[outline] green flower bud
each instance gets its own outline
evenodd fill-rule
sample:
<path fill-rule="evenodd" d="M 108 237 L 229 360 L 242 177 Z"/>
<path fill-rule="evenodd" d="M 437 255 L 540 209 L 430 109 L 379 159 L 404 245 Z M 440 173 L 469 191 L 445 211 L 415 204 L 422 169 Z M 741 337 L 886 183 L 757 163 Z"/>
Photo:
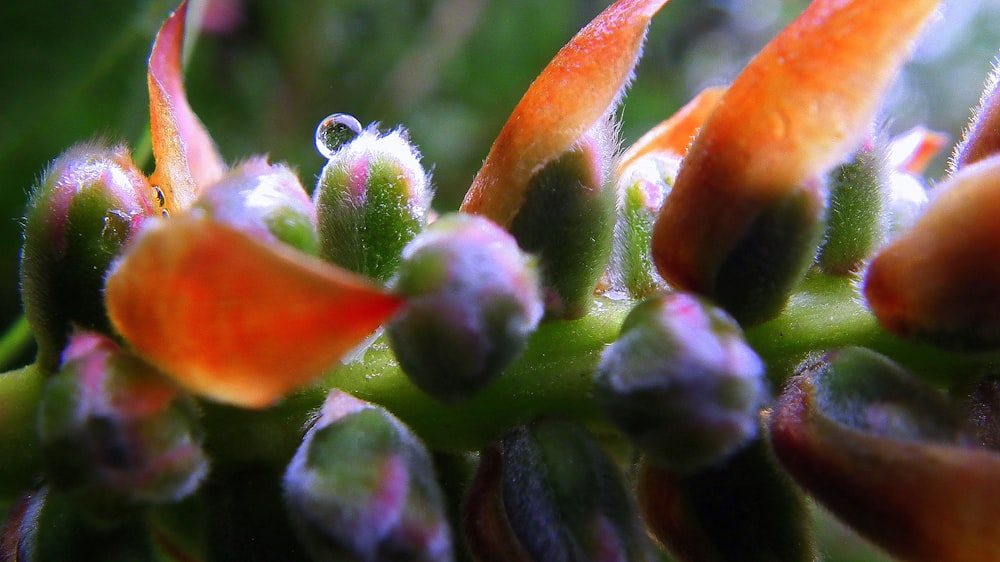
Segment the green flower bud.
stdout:
<path fill-rule="evenodd" d="M 626 319 L 619 338 L 604 351 L 595 378 L 595 395 L 611 420 L 643 451 L 658 462 L 668 466 L 691 469 L 718 462 L 750 441 L 757 433 L 759 411 L 767 397 L 763 363 L 744 340 L 739 326 L 723 311 L 692 295 L 677 293 L 650 298 L 636 306 Z"/>
<path fill-rule="evenodd" d="M 565 422 L 548 420 L 513 430 L 482 452 L 480 466 L 469 489 L 464 510 L 464 529 L 469 547 L 478 562 L 574 560 L 579 562 L 612 560 L 631 561 L 652 561 L 652 552 L 638 510 L 616 465 L 585 430 Z"/>
<path fill-rule="evenodd" d="M 69 498 L 47 487 L 26 493 L 9 513 L 3 528 L 3 535 L 0 539 L 0 560 L 15 562 L 55 562 L 78 561 L 125 562 L 141 560 L 182 560 L 165 556 L 155 557 L 143 517 L 134 517 L 121 521 L 114 525 L 98 525 L 81 514 Z"/>
<path fill-rule="evenodd" d="M 650 252 L 653 224 L 674 179 L 680 159 L 658 155 L 649 155 L 630 165 L 618 182 L 617 220 L 614 232 L 614 243 L 607 275 L 610 290 L 624 293 L 633 299 L 644 298 L 667 287 L 657 271 Z"/>
<path fill-rule="evenodd" d="M 240 165 L 221 180 L 205 189 L 196 201 L 195 206 L 204 210 L 215 220 L 229 224 L 260 239 L 282 242 L 312 255 L 317 252 L 316 216 L 312 201 L 293 172 L 285 166 L 269 164 L 264 158 L 255 158 Z"/>
<path fill-rule="evenodd" d="M 103 282 L 108 266 L 146 217 L 160 214 L 152 200 L 154 192 L 124 147 L 109 148 L 96 144 L 84 144 L 72 148 L 55 160 L 33 191 L 26 216 L 20 274 L 22 295 L 26 315 L 39 346 L 39 363 L 47 372 L 58 368 L 59 356 L 74 326 L 110 333 L 111 329 L 103 304 Z"/>
<path fill-rule="evenodd" d="M 441 492 L 436 481 L 430 455 L 412 432 L 385 410 L 335 390 L 329 396 L 287 469 L 283 481 L 286 505 L 303 545 L 314 560 L 355 560 L 364 562 L 408 560 L 419 561 L 446 561 L 452 559 L 452 548 Z"/>
<path fill-rule="evenodd" d="M 324 168 L 313 196 L 318 215 L 319 256 L 346 269 L 386 282 L 398 267 L 403 247 L 426 225 L 432 192 L 427 174 L 420 165 L 420 155 L 401 128 L 381 136 L 373 125 L 358 133 L 356 138 L 350 139 L 351 126 L 342 124 L 342 120 L 333 122 L 332 127 L 340 126 L 340 134 L 323 134 L 322 145 L 329 161 Z M 327 129 L 321 124 L 316 146 L 321 146 L 320 134 Z"/>
<path fill-rule="evenodd" d="M 818 560 L 805 496 L 796 488 L 790 478 L 779 469 L 764 439 L 757 439 L 722 463 L 693 472 L 681 472 L 646 461 L 640 466 L 637 493 L 644 518 L 651 532 L 680 560 L 692 562 L 810 562 Z"/>
<path fill-rule="evenodd" d="M 123 350 L 106 337 L 91 333 L 73 334 L 65 352 L 60 370 L 46 385 L 39 408 L 38 429 L 47 478 L 54 488 L 65 493 L 85 512 L 96 519 L 115 519 L 132 508 L 179 500 L 193 492 L 207 473 L 208 465 L 201 447 L 202 436 L 197 421 L 198 413 L 193 403 L 150 366 Z"/>
<path fill-rule="evenodd" d="M 522 252 L 509 234 L 485 218 L 471 215 L 448 215 L 438 220 L 406 247 L 399 274 L 394 283 L 396 291 L 408 298 L 401 311 L 388 326 L 389 341 L 402 369 L 419 388 L 440 399 L 448 401 L 466 398 L 488 385 L 520 354 L 543 314 L 542 302 L 533 260 Z"/>
<path fill-rule="evenodd" d="M 889 186 L 889 173 L 887 167 L 887 156 L 883 147 L 875 140 L 858 150 L 849 161 L 836 168 L 830 176 L 829 189 L 829 205 L 825 236 L 817 257 L 817 264 L 823 272 L 835 275 L 846 275 L 857 272 L 862 265 L 885 240 L 889 225 L 886 217 L 887 193 Z"/>
<path fill-rule="evenodd" d="M 525 199 L 508 229 L 523 250 L 538 256 L 540 273 L 545 291 L 546 314 L 551 317 L 578 318 L 588 311 L 595 288 L 607 266 L 611 253 L 615 219 L 615 197 L 610 170 L 610 160 L 614 150 L 613 135 L 607 123 L 590 130 L 573 148 L 547 164 L 533 176 L 525 192 Z"/>
<path fill-rule="evenodd" d="M 806 365 L 789 382 L 770 418 L 770 439 L 778 460 L 798 484 L 848 525 L 899 559 L 921 562 L 941 561 L 964 562 L 999 559 L 1000 551 L 1000 459 L 996 452 L 975 446 L 959 408 L 938 391 L 881 355 L 864 349 L 850 348 L 836 351 Z"/>

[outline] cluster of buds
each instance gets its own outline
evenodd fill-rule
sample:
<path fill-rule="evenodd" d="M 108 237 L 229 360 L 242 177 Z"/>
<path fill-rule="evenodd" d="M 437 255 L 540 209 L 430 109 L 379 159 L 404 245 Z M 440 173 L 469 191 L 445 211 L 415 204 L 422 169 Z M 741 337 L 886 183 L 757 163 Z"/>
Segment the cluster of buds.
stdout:
<path fill-rule="evenodd" d="M 617 0 L 572 38 L 529 87 L 492 147 L 457 213 L 431 213 L 432 179 L 404 128 L 385 131 L 338 112 L 321 122 L 313 139 L 326 164 L 311 195 L 291 169 L 258 156 L 228 167 L 187 101 L 180 72 L 186 2 L 165 22 L 153 44 L 148 77 L 155 172 L 147 178 L 124 148 L 85 143 L 62 154 L 36 185 L 26 219 L 21 271 L 25 313 L 40 347 L 35 365 L 0 376 L 0 453 L 0 507 L 10 506 L 0 538 L 0 560 L 57 560 L 79 545 L 86 558 L 105 536 L 121 558 L 221 559 L 234 527 L 248 535 L 265 527 L 274 556 L 363 561 L 654 560 L 658 546 L 684 561 L 814 560 L 818 554 L 806 500 L 810 495 L 876 545 L 905 560 L 985 561 L 999 557 L 998 523 L 1000 416 L 995 379 L 983 376 L 1000 346 L 1000 266 L 995 266 L 1000 165 L 1000 90 L 993 79 L 947 177 L 930 198 L 920 175 L 942 137 L 920 129 L 893 141 L 871 129 L 877 106 L 939 0 L 815 0 L 726 87 L 708 89 L 619 155 L 615 113 L 637 62 L 650 21 L 668 0 Z M 273 480 L 259 489 L 238 479 L 251 472 Z M 464 468 L 439 477 L 442 463 L 459 458 Z"/>

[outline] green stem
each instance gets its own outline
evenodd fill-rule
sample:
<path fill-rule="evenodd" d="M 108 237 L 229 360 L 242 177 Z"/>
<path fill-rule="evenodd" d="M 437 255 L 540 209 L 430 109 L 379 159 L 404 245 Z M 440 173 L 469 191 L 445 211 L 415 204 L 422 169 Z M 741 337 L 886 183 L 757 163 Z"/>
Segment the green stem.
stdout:
<path fill-rule="evenodd" d="M 16 319 L 0 337 L 0 368 L 5 368 L 11 366 L 15 359 L 19 356 L 29 347 L 33 340 L 33 335 L 26 317 L 22 314 L 19 318 Z"/>
<path fill-rule="evenodd" d="M 749 328 L 746 332 L 747 340 L 767 363 L 771 379 L 778 385 L 794 373 L 795 368 L 802 360 L 826 351 L 848 346 L 866 347 L 890 357 L 915 373 L 940 386 L 953 387 L 972 380 L 997 363 L 998 353 L 978 354 L 953 352 L 911 340 L 904 340 L 884 331 L 862 301 L 854 280 L 847 277 L 813 274 L 801 284 L 780 316 L 766 323 Z"/>

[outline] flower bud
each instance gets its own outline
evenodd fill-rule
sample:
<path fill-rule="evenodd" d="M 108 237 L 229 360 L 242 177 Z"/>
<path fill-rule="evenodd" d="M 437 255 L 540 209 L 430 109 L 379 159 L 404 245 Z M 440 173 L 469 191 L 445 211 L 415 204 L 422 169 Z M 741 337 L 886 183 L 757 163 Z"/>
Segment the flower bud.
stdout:
<path fill-rule="evenodd" d="M 692 295 L 676 293 L 651 298 L 637 305 L 626 319 L 619 338 L 604 351 L 595 376 L 595 395 L 613 423 L 641 449 L 658 463 L 687 470 L 718 462 L 744 445 L 757 434 L 758 412 L 767 398 L 763 363 L 743 339 L 739 326 L 725 312 Z"/>
<path fill-rule="evenodd" d="M 181 559 L 154 552 L 150 547 L 150 535 L 142 517 L 133 517 L 117 522 L 113 525 L 97 524 L 83 516 L 69 498 L 48 486 L 24 494 L 8 515 L 3 527 L 3 535 L 0 539 L 0 558 L 6 562 L 52 562 L 94 560 L 105 562 L 124 562 L 140 560 L 154 560 L 172 561 Z"/>
<path fill-rule="evenodd" d="M 829 205 L 826 230 L 817 257 L 817 264 L 824 273 L 835 275 L 849 275 L 861 267 L 862 263 L 883 243 L 889 225 L 886 217 L 887 191 L 889 187 L 889 176 L 885 152 L 876 139 L 855 152 L 849 161 L 839 166 L 830 174 L 829 189 Z"/>
<path fill-rule="evenodd" d="M 617 220 L 615 225 L 613 247 L 607 274 L 610 290 L 624 293 L 635 299 L 646 297 L 666 287 L 655 267 L 650 250 L 654 220 L 676 175 L 679 158 L 659 155 L 647 155 L 630 165 L 618 180 Z"/>
<path fill-rule="evenodd" d="M 354 272 L 385 282 L 392 276 L 398 266 L 403 247 L 425 226 L 432 194 L 428 176 L 420 164 L 420 155 L 401 129 L 380 136 L 374 125 L 362 131 L 352 141 L 343 135 L 327 134 L 322 123 L 317 138 L 317 147 L 321 142 L 329 161 L 324 168 L 313 196 L 318 216 L 319 255 L 324 259 Z"/>
<path fill-rule="evenodd" d="M 996 219 L 1000 210 L 1000 199 L 997 195 L 1000 184 L 1000 154 L 964 167 L 935 189 L 936 195 L 914 226 L 882 248 L 871 262 L 864 278 L 864 293 L 871 310 L 885 329 L 898 335 L 920 339 L 948 348 L 971 350 L 988 350 L 1000 347 L 1000 294 L 995 290 L 1000 282 L 1000 268 L 996 259 L 1000 244 L 1000 224 Z"/>
<path fill-rule="evenodd" d="M 508 229 L 523 250 L 538 256 L 539 270 L 545 292 L 546 314 L 552 317 L 575 318 L 583 316 L 589 308 L 595 288 L 610 259 L 615 219 L 615 197 L 610 175 L 610 160 L 614 150 L 613 134 L 609 123 L 601 123 L 584 135 L 577 145 L 545 165 L 530 180 L 524 194 L 524 200 Z"/>
<path fill-rule="evenodd" d="M 777 457 L 798 484 L 859 533 L 898 558 L 918 562 L 942 561 L 967 562 L 998 559 L 1000 551 L 996 538 L 1000 532 L 1000 457 L 993 451 L 973 446 L 958 408 L 936 390 L 886 358 L 868 350 L 851 348 L 837 351 L 804 366 L 784 390 L 771 417 L 770 438 Z"/>
<path fill-rule="evenodd" d="M 639 469 L 637 495 L 644 519 L 650 530 L 679 560 L 703 562 L 811 562 L 818 559 L 805 497 L 778 467 L 764 439 L 758 439 L 721 463 L 693 472 L 681 472 L 644 460 Z"/>
<path fill-rule="evenodd" d="M 286 505 L 299 536 L 308 553 L 316 560 L 356 560 L 365 562 L 402 560 L 443 561 L 452 560 L 452 549 L 441 492 L 436 482 L 430 455 L 412 432 L 384 409 L 335 390 L 330 394 L 287 469 L 283 482 Z"/>
<path fill-rule="evenodd" d="M 280 241 L 309 254 L 315 254 L 317 250 L 316 217 L 312 201 L 293 172 L 284 165 L 271 165 L 263 158 L 255 158 L 244 163 L 200 193 L 194 206 L 205 210 L 213 220 L 229 224 L 260 239 L 271 241 Z"/>
<path fill-rule="evenodd" d="M 686 154 L 674 186 L 655 223 L 652 252 L 661 275 L 674 288 L 698 293 L 714 300 L 745 326 L 766 321 L 779 314 L 811 265 L 822 234 L 826 195 L 823 179 L 828 170 L 855 149 L 864 136 L 882 96 L 910 51 L 910 43 L 936 8 L 940 0 L 898 0 L 870 1 L 816 0 L 753 58 L 730 85 Z"/>
<path fill-rule="evenodd" d="M 439 219 L 406 247 L 398 276 L 394 282 L 395 290 L 407 299 L 401 311 L 388 326 L 389 341 L 402 369 L 419 388 L 441 400 L 450 401 L 466 398 L 488 385 L 520 354 L 542 316 L 543 308 L 533 260 L 520 250 L 510 235 L 487 219 L 471 215 L 449 215 Z"/>
<path fill-rule="evenodd" d="M 480 466 L 468 492 L 464 514 L 464 529 L 470 550 L 478 562 L 573 560 L 578 561 L 651 561 L 652 553 L 638 510 L 616 465 L 584 430 L 566 422 L 547 420 L 514 430 L 482 452 Z"/>
<path fill-rule="evenodd" d="M 201 448 L 202 439 L 194 403 L 180 393 L 151 367 L 124 351 L 106 337 L 91 333 L 80 332 L 73 335 L 63 355 L 63 363 L 58 373 L 49 380 L 39 406 L 38 430 L 48 480 L 54 488 L 65 493 L 85 512 L 96 519 L 115 519 L 128 508 L 179 500 L 193 492 L 207 473 L 207 460 Z"/>
<path fill-rule="evenodd" d="M 111 329 L 104 309 L 102 293 L 105 273 L 111 262 L 145 218 L 160 212 L 152 200 L 154 192 L 124 147 L 109 148 L 96 144 L 84 144 L 72 148 L 56 159 L 34 189 L 26 216 L 20 275 L 22 295 L 26 315 L 39 346 L 39 363 L 45 370 L 53 370 L 58 366 L 59 356 L 74 325 L 108 333 Z"/>

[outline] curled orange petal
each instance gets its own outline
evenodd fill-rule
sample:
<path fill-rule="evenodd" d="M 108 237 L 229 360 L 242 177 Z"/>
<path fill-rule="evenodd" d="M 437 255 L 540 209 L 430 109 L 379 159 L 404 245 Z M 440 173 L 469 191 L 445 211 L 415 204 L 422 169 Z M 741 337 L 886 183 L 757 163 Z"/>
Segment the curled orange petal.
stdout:
<path fill-rule="evenodd" d="M 170 211 L 185 208 L 190 205 L 199 189 L 218 180 L 224 174 L 225 166 L 209 134 L 188 103 L 182 77 L 182 52 L 187 4 L 185 0 L 165 22 L 156 37 L 149 60 L 147 77 L 150 99 L 150 121 L 156 169 L 151 179 L 153 184 L 163 192 L 164 207 Z"/>
<path fill-rule="evenodd" d="M 568 150 L 614 106 L 630 78 L 638 58 L 650 19 L 669 0 L 620 0 L 600 14 L 563 47 L 527 90 L 499 134 L 460 208 L 464 212 L 483 215 L 506 228 L 516 215 L 529 181 L 545 164 Z"/>
<path fill-rule="evenodd" d="M 309 383 L 369 335 L 399 307 L 401 300 L 378 290 L 360 278 L 282 246 L 256 240 L 230 227 L 194 214 L 181 214 L 147 228 L 135 241 L 107 279 L 106 302 L 114 327 L 137 352 L 193 392 L 216 400 L 246 407 L 265 407 L 291 391 Z"/>
<path fill-rule="evenodd" d="M 915 224 L 879 252 L 871 262 L 865 277 L 864 292 L 870 307 L 882 326 L 899 335 L 926 339 L 943 346 L 970 349 L 1000 349 L 1000 263 L 997 259 L 1000 246 L 1000 154 L 961 168 L 948 180 L 935 188 L 936 196 Z"/>
<path fill-rule="evenodd" d="M 771 42 L 747 66 L 728 89 L 688 150 L 673 188 L 661 210 L 654 229 L 653 252 L 659 270 L 666 280 L 677 287 L 712 295 L 719 266 L 752 228 L 760 213 L 808 189 L 817 203 L 811 212 L 822 213 L 822 195 L 816 177 L 845 157 L 866 135 L 871 120 L 884 91 L 910 51 L 910 45 L 940 0 L 816 0 Z M 765 280 L 769 265 L 759 264 Z"/>
<path fill-rule="evenodd" d="M 712 87 L 702 91 L 672 116 L 651 129 L 636 141 L 621 157 L 618 170 L 623 170 L 638 159 L 651 153 L 664 153 L 679 157 L 683 157 L 698 131 L 714 110 L 725 91 L 723 87 Z"/>

